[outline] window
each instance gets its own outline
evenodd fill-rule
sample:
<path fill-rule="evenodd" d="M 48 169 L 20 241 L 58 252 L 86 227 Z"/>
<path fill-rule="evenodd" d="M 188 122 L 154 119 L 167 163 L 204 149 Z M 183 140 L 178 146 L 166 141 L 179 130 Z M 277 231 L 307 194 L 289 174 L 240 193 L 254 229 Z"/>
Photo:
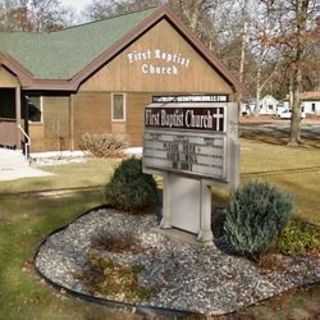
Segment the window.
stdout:
<path fill-rule="evenodd" d="M 273 105 L 268 105 L 268 109 L 271 110 L 273 110 Z"/>
<path fill-rule="evenodd" d="M 314 103 L 312 103 L 312 112 L 316 112 L 316 104 Z"/>
<path fill-rule="evenodd" d="M 15 93 L 16 95 L 15 89 L 7 88 L 9 89 L 0 89 L 0 118 L 12 119 L 16 119 L 16 102 Z"/>
<path fill-rule="evenodd" d="M 112 121 L 125 121 L 126 119 L 126 95 L 124 94 L 113 94 L 112 97 Z"/>
<path fill-rule="evenodd" d="M 27 101 L 28 105 L 29 113 L 29 121 L 31 122 L 38 123 L 42 123 L 43 121 L 43 117 L 42 113 L 43 109 L 43 101 L 42 97 L 38 96 L 31 96 L 33 97 L 28 97 Z"/>

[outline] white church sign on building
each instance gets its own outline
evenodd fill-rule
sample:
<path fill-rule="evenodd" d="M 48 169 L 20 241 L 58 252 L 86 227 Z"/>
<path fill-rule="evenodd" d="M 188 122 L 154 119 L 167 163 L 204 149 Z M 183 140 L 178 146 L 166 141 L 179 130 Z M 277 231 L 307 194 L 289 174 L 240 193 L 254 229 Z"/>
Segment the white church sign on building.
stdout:
<path fill-rule="evenodd" d="M 180 74 L 182 69 L 188 69 L 191 63 L 191 59 L 180 54 L 158 49 L 150 50 L 152 49 L 147 49 L 143 51 L 134 51 L 127 54 L 128 60 L 130 64 L 142 63 L 141 68 L 141 72 L 146 75 L 169 75 L 176 76 Z"/>
<path fill-rule="evenodd" d="M 202 96 L 197 97 L 191 96 L 188 102 L 188 97 L 173 98 L 165 97 L 155 97 L 155 102 L 145 109 L 145 124 L 143 161 L 144 171 L 149 173 L 160 174 L 164 180 L 163 218 L 160 227 L 167 228 L 175 227 L 198 235 L 198 239 L 205 242 L 211 241 L 213 237 L 211 229 L 211 195 L 209 187 L 218 182 L 236 188 L 239 183 L 239 160 L 238 123 L 238 109 L 236 104 L 227 102 L 226 96 Z M 160 101 L 170 101 L 165 103 Z"/>

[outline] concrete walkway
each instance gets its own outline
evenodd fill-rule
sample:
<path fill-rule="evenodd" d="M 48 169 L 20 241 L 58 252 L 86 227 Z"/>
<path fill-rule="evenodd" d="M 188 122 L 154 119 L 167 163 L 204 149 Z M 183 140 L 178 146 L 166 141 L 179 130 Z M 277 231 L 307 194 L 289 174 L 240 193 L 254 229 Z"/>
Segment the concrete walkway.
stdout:
<path fill-rule="evenodd" d="M 24 178 L 39 177 L 49 176 L 53 174 L 44 171 L 32 168 L 22 154 L 21 151 L 17 151 L 0 148 L 0 181 L 8 181 L 20 179 Z"/>

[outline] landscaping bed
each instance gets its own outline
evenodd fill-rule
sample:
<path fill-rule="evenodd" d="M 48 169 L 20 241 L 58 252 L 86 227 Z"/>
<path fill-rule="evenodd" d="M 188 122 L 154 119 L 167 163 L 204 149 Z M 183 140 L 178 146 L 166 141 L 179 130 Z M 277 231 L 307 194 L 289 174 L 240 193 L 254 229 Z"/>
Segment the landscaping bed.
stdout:
<path fill-rule="evenodd" d="M 110 209 L 97 209 L 80 218 L 66 228 L 50 236 L 41 247 L 35 261 L 37 269 L 48 279 L 61 286 L 76 292 L 108 300 L 138 305 L 199 313 L 209 315 L 225 314 L 280 294 L 290 289 L 314 283 L 320 280 L 320 258 L 315 256 L 299 257 L 289 257 L 276 254 L 271 268 L 260 266 L 244 258 L 228 255 L 214 246 L 205 247 L 197 243 L 183 242 L 168 237 L 157 229 L 159 222 L 155 215 L 131 215 Z"/>

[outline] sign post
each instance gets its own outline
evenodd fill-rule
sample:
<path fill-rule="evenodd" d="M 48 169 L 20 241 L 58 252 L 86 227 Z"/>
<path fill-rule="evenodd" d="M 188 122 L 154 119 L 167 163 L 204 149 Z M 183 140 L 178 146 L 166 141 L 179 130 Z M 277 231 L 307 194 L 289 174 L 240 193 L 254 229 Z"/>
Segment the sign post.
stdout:
<path fill-rule="evenodd" d="M 159 102 L 152 104 L 145 109 L 145 123 L 143 161 L 144 172 L 161 175 L 163 179 L 163 217 L 160 227 L 165 228 L 175 227 L 198 235 L 198 241 L 211 242 L 213 238 L 211 227 L 211 195 L 209 187 L 218 182 L 227 185 L 233 189 L 237 188 L 239 184 L 239 161 L 240 157 L 238 135 L 238 115 L 236 103 L 220 102 L 185 102 L 181 103 L 177 102 L 163 103 Z"/>

